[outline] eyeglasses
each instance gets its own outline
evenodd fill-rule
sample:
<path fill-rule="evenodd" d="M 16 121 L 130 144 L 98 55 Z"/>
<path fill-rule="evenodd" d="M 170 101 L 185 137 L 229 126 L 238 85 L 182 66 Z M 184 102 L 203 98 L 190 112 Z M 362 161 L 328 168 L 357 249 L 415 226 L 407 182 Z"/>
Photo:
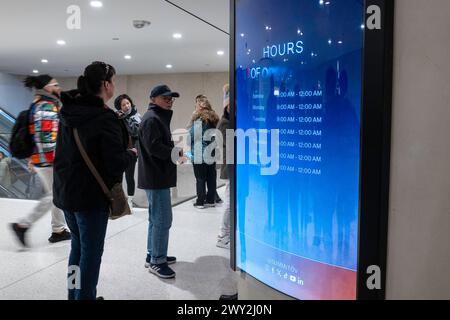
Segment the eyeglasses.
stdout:
<path fill-rule="evenodd" d="M 46 87 L 59 87 L 60 86 L 59 83 L 55 83 L 51 84 L 47 84 Z"/>
<path fill-rule="evenodd" d="M 175 99 L 174 97 L 166 96 L 161 96 L 161 100 L 162 99 L 166 102 L 171 102 L 175 100 Z"/>

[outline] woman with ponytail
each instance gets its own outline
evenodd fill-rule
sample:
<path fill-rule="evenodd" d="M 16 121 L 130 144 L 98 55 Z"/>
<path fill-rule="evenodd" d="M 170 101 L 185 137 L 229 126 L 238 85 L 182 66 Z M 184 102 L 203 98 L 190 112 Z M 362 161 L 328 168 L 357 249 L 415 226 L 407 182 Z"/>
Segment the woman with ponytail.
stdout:
<path fill-rule="evenodd" d="M 84 75 L 78 79 L 78 90 L 62 96 L 64 107 L 61 112 L 61 123 L 55 160 L 54 190 L 55 194 L 54 201 L 56 205 L 64 211 L 67 223 L 72 233 L 71 252 L 69 258 L 69 270 L 74 267 L 78 269 L 80 283 L 75 286 L 69 286 L 68 295 L 69 300 L 95 300 L 105 236 L 109 215 L 109 200 L 103 192 L 99 184 L 86 164 L 75 141 L 74 134 L 74 128 L 78 130 L 79 138 L 88 156 L 110 190 L 114 184 L 122 182 L 123 173 L 135 156 L 135 150 L 129 148 L 128 142 L 129 138 L 127 130 L 124 124 L 106 104 L 114 96 L 115 86 L 115 70 L 112 66 L 102 62 L 94 62 L 85 69 Z M 68 276 L 73 277 L 70 270 Z"/>
<path fill-rule="evenodd" d="M 29 76 L 25 78 L 24 85 L 30 89 L 34 89 L 35 93 L 34 98 L 29 110 L 29 132 L 32 138 L 33 152 L 29 160 L 35 171 L 39 176 L 44 185 L 45 193 L 38 203 L 27 216 L 17 223 L 10 224 L 17 238 L 23 246 L 27 246 L 27 242 L 26 235 L 28 230 L 51 209 L 52 217 L 51 221 L 52 231 L 52 235 L 48 240 L 52 243 L 66 240 L 70 240 L 71 236 L 67 230 L 63 212 L 54 206 L 52 202 L 53 198 L 52 194 L 53 186 L 53 168 L 57 138 L 59 123 L 59 115 L 61 107 L 60 95 L 61 90 L 57 81 L 49 75 L 42 75 L 38 76 Z"/>

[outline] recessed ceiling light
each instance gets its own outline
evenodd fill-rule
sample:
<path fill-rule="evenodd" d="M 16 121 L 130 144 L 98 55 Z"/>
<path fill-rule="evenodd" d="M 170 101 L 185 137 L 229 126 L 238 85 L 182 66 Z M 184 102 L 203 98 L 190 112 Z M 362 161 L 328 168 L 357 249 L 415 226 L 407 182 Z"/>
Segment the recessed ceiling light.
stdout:
<path fill-rule="evenodd" d="M 217 55 L 221 56 L 225 54 L 225 52 L 221 50 L 219 51 L 217 51 Z"/>
<path fill-rule="evenodd" d="M 103 3 L 100 1 L 91 1 L 90 3 L 91 7 L 98 8 L 99 8 L 103 7 Z"/>
<path fill-rule="evenodd" d="M 41 62 L 44 63 L 48 63 L 48 60 L 46 59 L 42 59 Z"/>
<path fill-rule="evenodd" d="M 182 38 L 182 34 L 178 33 L 174 33 L 173 36 L 173 38 L 177 39 L 181 39 Z"/>
<path fill-rule="evenodd" d="M 126 55 L 123 57 L 127 60 L 128 60 L 132 59 L 131 55 Z"/>
<path fill-rule="evenodd" d="M 171 69 L 174 67 L 170 64 L 169 64 L 165 66 L 167 67 L 165 68 Z"/>
<path fill-rule="evenodd" d="M 66 42 L 63 40 L 59 40 L 58 39 L 57 44 L 61 46 L 66 45 Z"/>
<path fill-rule="evenodd" d="M 117 37 L 112 38 L 113 41 L 116 41 L 121 40 Z"/>
<path fill-rule="evenodd" d="M 35 74 L 40 73 L 38 72 L 40 71 L 36 70 L 31 71 Z"/>

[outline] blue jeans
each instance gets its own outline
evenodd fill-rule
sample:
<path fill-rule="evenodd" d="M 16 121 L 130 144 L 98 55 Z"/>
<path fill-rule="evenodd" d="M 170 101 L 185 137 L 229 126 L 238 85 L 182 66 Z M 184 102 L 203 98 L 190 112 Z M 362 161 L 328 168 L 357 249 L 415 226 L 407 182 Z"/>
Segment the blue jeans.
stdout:
<path fill-rule="evenodd" d="M 71 244 L 71 250 L 69 258 L 68 286 L 68 300 L 95 300 L 97 296 L 97 287 L 99 276 L 101 261 L 109 216 L 108 212 L 104 211 L 74 212 L 65 211 L 65 218 L 72 235 Z M 79 275 L 75 276 L 78 271 Z"/>
<path fill-rule="evenodd" d="M 151 258 L 150 262 L 153 264 L 161 264 L 167 262 L 167 256 L 169 236 L 169 230 L 172 224 L 172 210 L 170 189 L 160 189 L 158 190 L 145 190 L 148 198 L 149 208 L 149 218 L 148 239 L 147 246 L 148 254 Z"/>

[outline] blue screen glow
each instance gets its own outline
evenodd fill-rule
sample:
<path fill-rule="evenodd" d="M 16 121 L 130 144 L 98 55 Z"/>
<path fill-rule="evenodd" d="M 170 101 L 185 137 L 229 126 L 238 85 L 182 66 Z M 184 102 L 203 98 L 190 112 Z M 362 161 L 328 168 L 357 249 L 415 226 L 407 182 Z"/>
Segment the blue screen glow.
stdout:
<path fill-rule="evenodd" d="M 321 1 L 317 0 L 236 0 L 236 27 L 235 31 L 236 53 L 235 79 L 236 91 L 236 129 L 279 129 L 279 166 L 276 175 L 262 175 L 260 164 L 237 164 L 236 175 L 237 244 L 236 255 L 238 267 L 257 279 L 278 290 L 298 299 L 355 299 L 358 243 L 359 170 L 360 152 L 360 115 L 361 111 L 363 28 L 364 9 L 362 0 Z M 237 145 L 237 158 L 242 152 L 249 153 L 248 140 L 245 144 Z"/>

